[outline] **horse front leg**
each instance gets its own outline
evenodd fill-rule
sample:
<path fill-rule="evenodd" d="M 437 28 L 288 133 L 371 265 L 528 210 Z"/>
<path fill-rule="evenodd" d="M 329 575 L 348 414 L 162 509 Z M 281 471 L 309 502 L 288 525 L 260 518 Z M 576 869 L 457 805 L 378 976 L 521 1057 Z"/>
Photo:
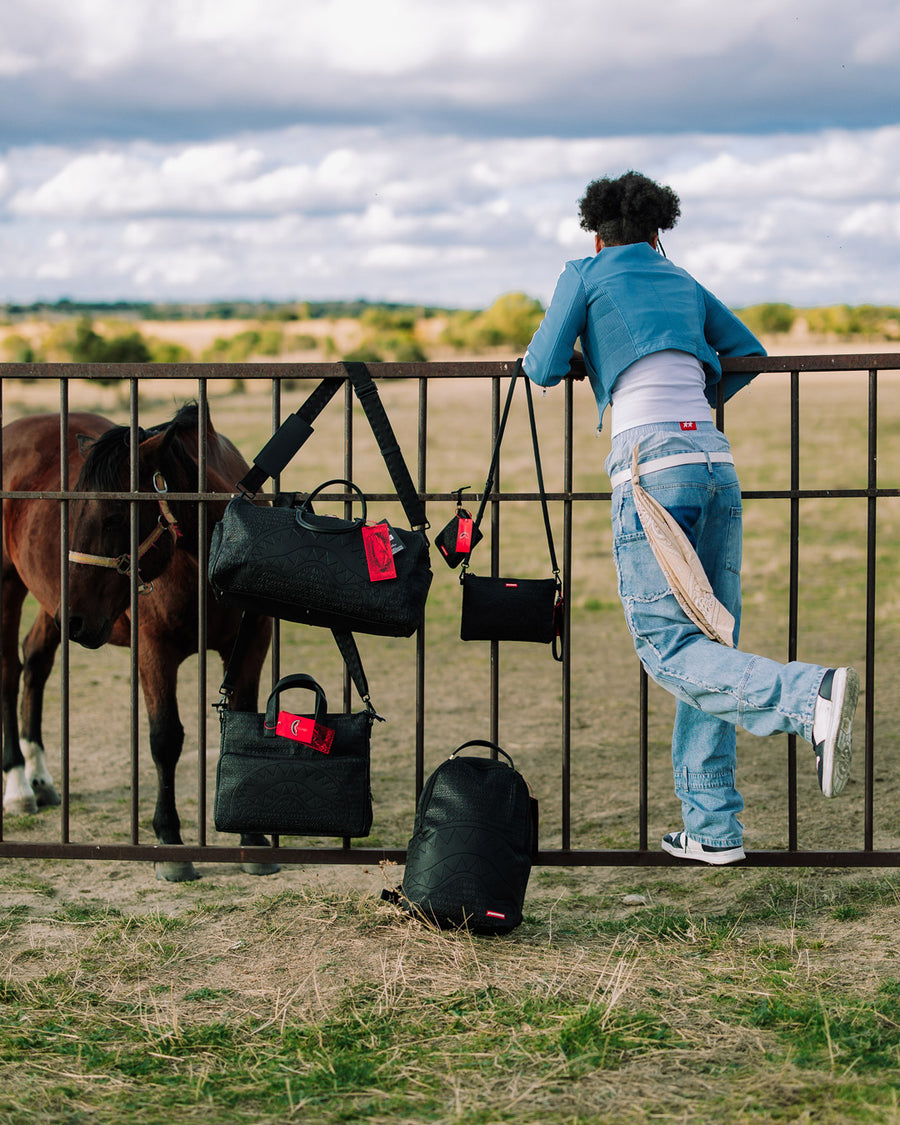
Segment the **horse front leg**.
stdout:
<path fill-rule="evenodd" d="M 53 666 L 55 655 L 60 642 L 59 628 L 51 615 L 41 610 L 26 638 L 23 647 L 24 663 L 23 667 L 20 744 L 25 763 L 26 777 L 31 787 L 38 807 L 56 806 L 62 802 L 46 765 L 42 734 L 42 712 L 45 686 Z"/>
<path fill-rule="evenodd" d="M 22 666 L 19 659 L 18 638 L 22 608 L 26 591 L 14 568 L 4 566 L 2 588 L 2 671 L 2 692 L 3 760 L 2 764 L 5 781 L 3 804 L 4 811 L 11 814 L 27 814 L 37 812 L 37 800 L 27 777 L 26 763 L 21 750 L 16 708 Z"/>
<path fill-rule="evenodd" d="M 175 794 L 175 780 L 176 768 L 183 748 L 184 732 L 179 715 L 176 696 L 178 667 L 181 658 L 173 653 L 163 651 L 142 635 L 139 662 L 139 671 L 148 716 L 151 754 L 157 773 L 157 797 L 153 825 L 157 840 L 161 844 L 183 844 Z M 199 875 L 191 861 L 160 861 L 155 864 L 156 877 L 160 880 L 178 882 L 198 879 Z"/>

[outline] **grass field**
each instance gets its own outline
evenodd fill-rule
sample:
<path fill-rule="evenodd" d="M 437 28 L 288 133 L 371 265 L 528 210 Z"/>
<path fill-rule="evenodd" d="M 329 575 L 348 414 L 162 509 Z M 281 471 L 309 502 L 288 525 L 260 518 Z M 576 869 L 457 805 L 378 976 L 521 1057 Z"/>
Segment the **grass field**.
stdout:
<path fill-rule="evenodd" d="M 894 871 L 648 869 L 534 870 L 523 926 L 504 940 L 433 933 L 379 900 L 380 889 L 400 881 L 395 870 L 289 868 L 265 881 L 211 864 L 198 884 L 158 885 L 143 864 L 0 860 L 0 1122 L 80 1122 L 516 1122 L 898 1122 L 900 1045 L 899 880 Z M 616 598 L 606 502 L 586 502 L 576 510 L 573 562 L 573 842 L 576 847 L 636 847 L 637 668 Z M 801 502 L 800 659 L 864 665 L 866 501 L 829 497 Z M 73 651 L 72 839 L 128 839 L 127 653 Z M 488 718 L 487 647 L 460 643 L 457 576 L 437 562 L 427 619 L 426 768 L 467 738 L 484 736 Z M 501 739 L 542 800 L 542 847 L 560 845 L 559 670 L 543 647 L 507 645 L 501 652 Z M 389 720 L 374 735 L 375 824 L 370 845 L 404 846 L 412 824 L 413 642 L 359 638 L 376 706 Z M 900 847 L 897 773 L 900 743 L 893 712 L 900 648 L 897 607 L 900 499 L 878 506 L 875 731 L 876 848 Z M 865 485 L 866 384 L 863 375 L 812 375 L 801 383 L 801 470 L 803 487 L 842 488 Z M 789 525 L 784 501 L 746 503 L 744 647 L 781 658 L 786 652 Z M 489 451 L 489 389 L 439 380 L 429 394 L 428 491 L 481 486 Z M 727 424 L 745 490 L 787 487 L 787 381 L 762 376 Z M 740 735 L 739 758 L 748 848 L 786 847 L 784 744 Z M 843 798 L 824 803 L 810 761 L 800 758 L 800 847 L 860 848 L 863 828 L 861 758 Z M 218 731 L 198 713 L 195 664 L 185 664 L 180 702 L 191 743 L 179 772 L 179 805 L 188 839 L 196 829 L 196 730 L 207 731 L 207 771 L 214 771 Z M 672 706 L 651 692 L 651 836 L 678 825 L 667 748 Z M 250 385 L 247 394 L 211 389 L 213 421 L 249 455 L 258 449 L 270 423 L 267 399 Z M 501 566 L 535 578 L 546 572 L 539 516 L 525 505 L 504 504 Z M 283 487 L 308 489 L 343 469 L 339 410 L 333 410 L 283 480 Z M 337 700 L 341 675 L 332 640 L 292 627 L 283 632 L 282 669 L 313 671 Z M 607 440 L 594 436 L 595 412 L 585 387 L 577 387 L 575 489 L 603 491 Z M 900 484 L 900 405 L 895 374 L 880 383 L 879 485 Z M 538 398 L 548 489 L 562 487 L 560 394 Z M 503 487 L 534 487 L 523 421 L 516 419 L 503 465 Z M 414 449 L 415 389 L 400 383 L 382 391 L 404 448 Z M 376 449 L 360 423 L 353 477 L 368 491 L 389 491 Z M 164 421 L 191 389 L 166 386 L 143 389 L 142 423 Z M 6 839 L 58 838 L 56 812 L 5 821 Z M 90 386 L 75 391 L 92 407 L 123 418 L 119 391 Z M 5 418 L 40 405 L 37 390 L 4 388 Z M 152 765 L 141 762 L 141 810 L 147 840 L 154 793 Z M 448 504 L 429 514 L 438 528 L 452 512 Z M 49 749 L 57 697 L 47 701 Z M 218 668 L 209 669 L 210 699 L 216 695 Z"/>

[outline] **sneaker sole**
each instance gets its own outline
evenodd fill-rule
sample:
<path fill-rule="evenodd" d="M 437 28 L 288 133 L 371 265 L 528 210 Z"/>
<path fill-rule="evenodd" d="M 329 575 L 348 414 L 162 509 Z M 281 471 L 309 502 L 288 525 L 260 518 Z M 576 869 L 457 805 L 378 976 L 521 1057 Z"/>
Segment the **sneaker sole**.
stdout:
<path fill-rule="evenodd" d="M 834 798 L 842 792 L 849 778 L 852 758 L 852 725 L 859 697 L 859 677 L 854 668 L 838 669 L 835 673 L 831 694 L 843 697 L 835 734 L 826 738 L 823 750 L 822 773 L 822 791 L 825 798 Z"/>
<path fill-rule="evenodd" d="M 718 853 L 712 852 L 697 854 L 690 854 L 685 851 L 670 844 L 663 838 L 661 845 L 663 851 L 678 858 L 696 862 L 700 862 L 712 865 L 726 865 L 737 862 L 746 858 L 746 854 L 743 847 L 728 849 Z"/>

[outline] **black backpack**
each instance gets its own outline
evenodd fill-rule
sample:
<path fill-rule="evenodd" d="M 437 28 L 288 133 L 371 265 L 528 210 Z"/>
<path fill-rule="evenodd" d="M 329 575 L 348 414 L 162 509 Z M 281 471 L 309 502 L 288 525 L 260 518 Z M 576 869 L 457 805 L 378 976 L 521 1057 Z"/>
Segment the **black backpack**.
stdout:
<path fill-rule="evenodd" d="M 475 740 L 464 743 L 430 775 L 419 798 L 399 899 L 407 911 L 445 928 L 462 927 L 478 934 L 504 934 L 521 924 L 525 893 L 538 840 L 538 807 L 526 782 L 507 753 L 489 741 Z M 470 746 L 482 746 L 498 752 L 507 761 L 480 757 L 459 757 L 460 752 Z"/>

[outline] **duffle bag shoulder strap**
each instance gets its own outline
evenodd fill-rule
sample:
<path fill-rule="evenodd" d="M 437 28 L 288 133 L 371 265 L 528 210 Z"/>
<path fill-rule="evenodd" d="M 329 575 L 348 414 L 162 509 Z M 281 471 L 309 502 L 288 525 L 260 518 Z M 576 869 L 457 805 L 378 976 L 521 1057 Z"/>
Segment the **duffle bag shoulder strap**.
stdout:
<path fill-rule="evenodd" d="M 239 628 L 225 670 L 220 688 L 220 700 L 216 707 L 228 707 L 230 700 L 234 693 L 234 685 L 252 636 L 253 622 L 257 616 L 243 612 Z M 332 630 L 332 634 L 359 695 L 373 719 L 382 719 L 375 710 L 370 697 L 367 679 L 353 633 Z"/>
<path fill-rule="evenodd" d="M 299 408 L 286 419 L 256 456 L 252 467 L 237 484 L 237 490 L 252 498 L 268 478 L 278 476 L 314 431 L 312 424 L 345 381 L 349 379 L 370 425 L 406 516 L 413 530 L 425 530 L 429 527 L 424 505 L 419 497 L 376 386 L 366 364 L 361 362 L 342 362 L 343 375 L 325 377 Z"/>

